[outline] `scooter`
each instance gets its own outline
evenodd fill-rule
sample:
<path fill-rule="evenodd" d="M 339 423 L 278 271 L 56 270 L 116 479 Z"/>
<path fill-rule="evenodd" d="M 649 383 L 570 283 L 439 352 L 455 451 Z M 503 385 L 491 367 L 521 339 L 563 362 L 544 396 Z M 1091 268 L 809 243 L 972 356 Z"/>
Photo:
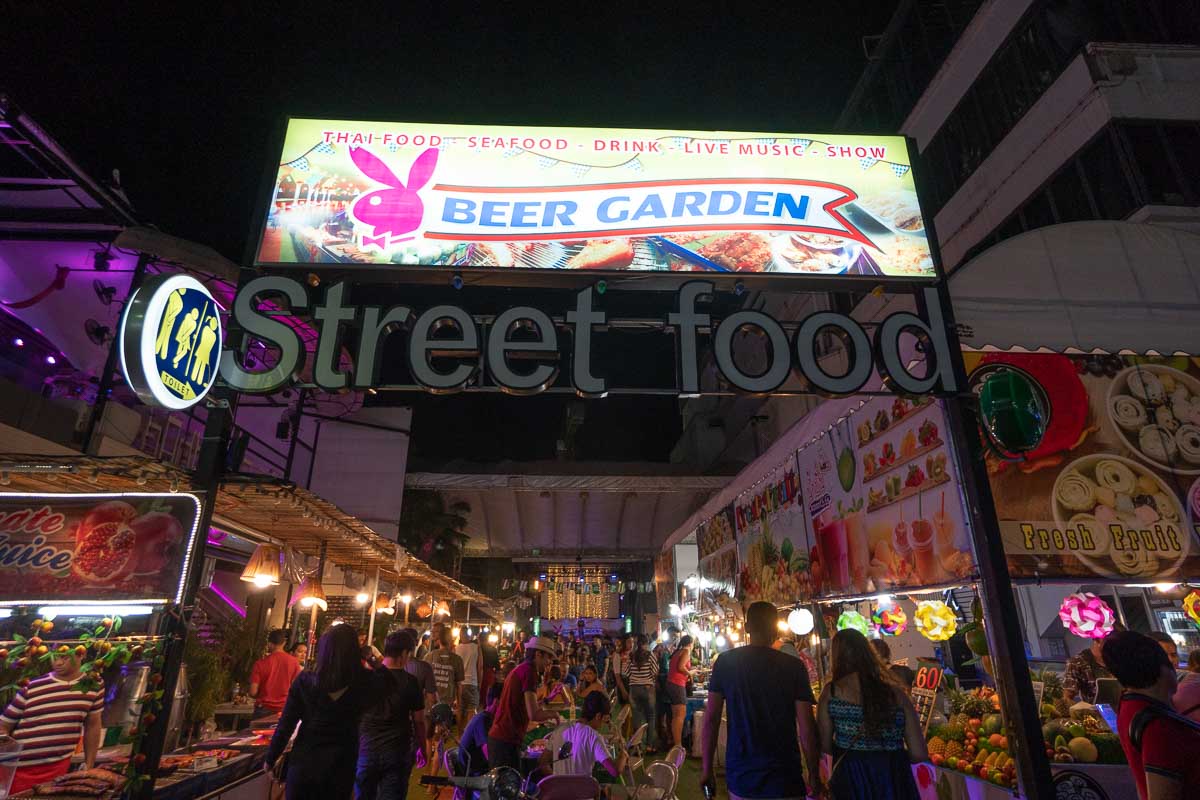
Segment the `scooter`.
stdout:
<path fill-rule="evenodd" d="M 540 765 L 534 767 L 524 778 L 519 771 L 510 767 L 499 767 L 479 776 L 421 776 L 420 784 L 426 786 L 454 786 L 463 796 L 477 800 L 528 800 L 536 796 L 536 785 L 531 783 L 534 773 L 538 771 Z M 572 754 L 572 743 L 568 741 L 563 744 L 551 764 L 567 759 Z M 471 772 L 468 755 L 467 773 Z"/>

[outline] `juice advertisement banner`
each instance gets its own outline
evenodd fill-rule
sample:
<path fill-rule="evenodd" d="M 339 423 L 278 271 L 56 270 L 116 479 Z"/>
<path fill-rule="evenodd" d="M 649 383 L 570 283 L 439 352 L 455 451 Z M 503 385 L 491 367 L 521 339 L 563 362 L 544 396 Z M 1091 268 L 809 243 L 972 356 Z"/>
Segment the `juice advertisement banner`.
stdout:
<path fill-rule="evenodd" d="M 68 600 L 110 600 L 179 601 L 185 561 L 196 531 L 200 505 L 195 495 L 173 493 L 169 494 L 0 494 L 0 602 L 44 602 Z"/>
<path fill-rule="evenodd" d="M 1082 581 L 1091 578 L 1133 582 L 1178 581 L 1200 577 L 1200 540 L 1196 523 L 1200 520 L 1200 367 L 1194 357 L 1155 358 L 1042 354 L 965 354 L 972 384 L 977 389 L 989 375 L 1011 370 L 1033 380 L 1037 395 L 1050 413 L 1042 443 L 1020 463 L 988 458 L 989 477 L 1012 577 Z"/>
<path fill-rule="evenodd" d="M 783 605 L 810 598 L 812 594 L 810 567 L 810 546 L 804 521 L 804 513 L 796 462 L 793 456 L 749 492 L 736 499 L 733 508 L 740 570 L 738 574 L 738 598 L 744 605 L 761 600 Z"/>
<path fill-rule="evenodd" d="M 894 589 L 939 585 L 973 577 L 976 570 L 964 517 L 956 471 L 946 444 L 946 422 L 940 405 L 931 398 L 875 397 L 798 453 L 802 489 L 813 540 L 813 590 L 826 597 L 865 594 Z"/>
<path fill-rule="evenodd" d="M 935 274 L 904 137 L 737 132 L 478 126 L 290 119 L 255 260 L 260 264 L 380 264 L 557 270 L 742 271 L 797 275 L 850 275 L 928 278 Z"/>
<path fill-rule="evenodd" d="M 733 505 L 723 508 L 713 517 L 697 529 L 699 560 L 698 566 L 701 577 L 710 582 L 718 585 L 718 591 L 733 593 L 737 577 L 737 552 L 733 519 Z"/>

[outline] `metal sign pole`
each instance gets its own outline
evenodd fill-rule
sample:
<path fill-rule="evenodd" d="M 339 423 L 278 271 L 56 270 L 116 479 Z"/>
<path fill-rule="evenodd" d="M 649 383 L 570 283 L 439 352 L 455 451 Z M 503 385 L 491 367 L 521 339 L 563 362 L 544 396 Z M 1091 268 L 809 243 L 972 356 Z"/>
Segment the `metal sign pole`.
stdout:
<path fill-rule="evenodd" d="M 1017 605 L 987 473 L 984 451 L 968 408 L 967 381 L 945 281 L 939 281 L 937 288 L 951 349 L 955 354 L 953 368 L 959 392 L 946 400 L 946 409 L 970 520 L 970 531 L 980 575 L 980 592 L 984 609 L 992 665 L 1022 793 L 1030 800 L 1050 800 L 1055 796 L 1049 763 L 1044 750 L 1039 709 L 1034 694 Z M 919 308 L 922 295 L 915 292 Z"/>
<path fill-rule="evenodd" d="M 376 604 L 379 591 L 379 576 L 380 570 L 378 566 L 376 568 L 369 601 L 368 600 L 369 615 L 367 639 L 369 644 L 373 644 L 374 640 L 374 636 L 375 620 L 378 615 L 378 610 Z"/>

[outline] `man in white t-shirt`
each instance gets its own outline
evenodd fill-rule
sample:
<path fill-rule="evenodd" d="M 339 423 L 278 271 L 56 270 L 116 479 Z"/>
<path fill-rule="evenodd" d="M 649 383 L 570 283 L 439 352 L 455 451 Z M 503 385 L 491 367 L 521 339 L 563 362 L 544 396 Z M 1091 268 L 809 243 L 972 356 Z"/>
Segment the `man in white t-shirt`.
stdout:
<path fill-rule="evenodd" d="M 466 724 L 472 719 L 480 705 L 479 696 L 483 667 L 480 644 L 473 634 L 466 634 L 454 650 L 463 663 L 464 677 L 459 689 L 459 708 L 460 730 L 465 729 Z"/>
<path fill-rule="evenodd" d="M 611 714 L 610 700 L 603 692 L 592 692 L 585 698 L 582 711 L 582 720 L 559 728 L 549 737 L 547 749 L 541 759 L 541 766 L 557 775 L 592 776 L 595 765 L 600 764 L 614 777 L 618 777 L 626 764 L 629 755 L 623 751 L 614 759 L 600 730 L 609 721 Z M 571 742 L 571 752 L 569 757 L 560 761 L 554 761 L 565 742 Z"/>

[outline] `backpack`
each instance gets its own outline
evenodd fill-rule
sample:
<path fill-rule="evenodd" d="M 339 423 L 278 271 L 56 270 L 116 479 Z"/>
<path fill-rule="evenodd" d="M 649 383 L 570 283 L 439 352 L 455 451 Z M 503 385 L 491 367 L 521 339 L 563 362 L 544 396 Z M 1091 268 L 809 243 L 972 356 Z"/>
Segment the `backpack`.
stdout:
<path fill-rule="evenodd" d="M 1129 725 L 1128 738 L 1131 746 L 1140 753 L 1141 749 L 1142 738 L 1148 725 L 1158 718 L 1171 720 L 1200 733 L 1200 724 L 1186 716 L 1175 711 L 1157 700 L 1138 693 L 1127 693 L 1126 698 L 1138 698 L 1148 701 L 1148 705 L 1134 715 Z M 1188 709 L 1189 712 L 1195 709 Z"/>

